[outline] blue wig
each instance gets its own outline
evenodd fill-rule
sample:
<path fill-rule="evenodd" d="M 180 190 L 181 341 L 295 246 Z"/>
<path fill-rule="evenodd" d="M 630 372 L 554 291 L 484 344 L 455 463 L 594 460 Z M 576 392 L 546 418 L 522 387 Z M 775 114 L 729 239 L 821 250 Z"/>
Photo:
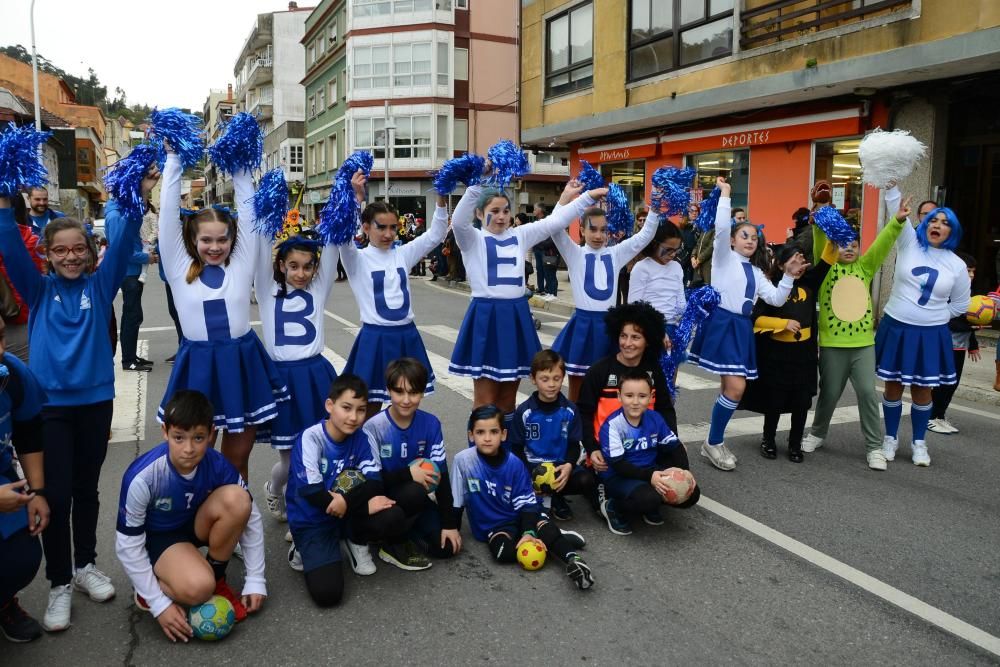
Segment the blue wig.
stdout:
<path fill-rule="evenodd" d="M 960 243 L 962 236 L 962 227 L 955 213 L 949 207 L 939 207 L 932 210 L 927 214 L 916 228 L 916 234 L 918 242 L 925 251 L 931 246 L 927 237 L 927 230 L 931 220 L 939 213 L 943 213 L 947 219 L 947 223 L 951 230 L 949 237 L 938 247 L 948 250 L 956 250 Z"/>

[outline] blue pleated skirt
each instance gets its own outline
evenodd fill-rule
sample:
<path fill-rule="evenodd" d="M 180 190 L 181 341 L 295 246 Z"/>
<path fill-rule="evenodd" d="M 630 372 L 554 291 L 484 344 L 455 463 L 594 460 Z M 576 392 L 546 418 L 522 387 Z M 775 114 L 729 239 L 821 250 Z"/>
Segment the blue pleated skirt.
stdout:
<path fill-rule="evenodd" d="M 877 327 L 875 340 L 876 374 L 881 380 L 900 382 L 905 385 L 933 386 L 957 384 L 957 375 L 954 360 L 951 336 L 947 325 L 921 326 L 903 323 L 885 314 Z"/>
<path fill-rule="evenodd" d="M 327 417 L 325 403 L 332 382 L 337 378 L 337 373 L 331 363 L 321 354 L 301 360 L 275 362 L 279 374 L 288 388 L 291 400 L 278 403 L 277 416 L 271 421 L 258 427 L 255 441 L 262 443 L 269 443 L 274 449 L 290 449 L 299 433 Z"/>
<path fill-rule="evenodd" d="M 275 418 L 278 404 L 289 399 L 288 389 L 276 367 L 253 330 L 240 337 L 224 341 L 198 341 L 182 340 L 163 399 L 158 410 L 158 419 L 162 422 L 164 407 L 176 391 L 186 389 L 199 391 L 209 398 L 214 408 L 216 428 L 236 433 L 241 432 L 248 426 L 264 423 Z"/>
<path fill-rule="evenodd" d="M 554 341 L 552 347 L 564 360 L 569 375 L 583 376 L 595 361 L 610 355 L 616 351 L 616 342 L 608 336 L 604 319 L 608 311 L 592 311 L 577 309 Z"/>
<path fill-rule="evenodd" d="M 428 372 L 428 381 L 424 391 L 427 396 L 434 392 L 435 376 L 423 342 L 414 323 L 399 326 L 389 326 L 364 324 L 356 337 L 344 369 L 343 373 L 357 375 L 369 386 L 368 402 L 386 402 L 390 400 L 385 381 L 385 369 L 390 362 L 403 357 L 412 357 L 424 364 Z"/>
<path fill-rule="evenodd" d="M 489 379 L 500 382 L 507 382 L 529 377 L 532 359 L 541 347 L 533 322 L 527 298 L 501 299 L 474 297 L 471 302 L 462 323 L 449 365 L 449 372 L 455 375 Z"/>
<path fill-rule="evenodd" d="M 742 376 L 750 380 L 757 379 L 756 349 L 753 334 L 753 326 L 749 317 L 717 307 L 698 329 L 690 349 L 688 361 L 710 372 L 720 375 Z"/>

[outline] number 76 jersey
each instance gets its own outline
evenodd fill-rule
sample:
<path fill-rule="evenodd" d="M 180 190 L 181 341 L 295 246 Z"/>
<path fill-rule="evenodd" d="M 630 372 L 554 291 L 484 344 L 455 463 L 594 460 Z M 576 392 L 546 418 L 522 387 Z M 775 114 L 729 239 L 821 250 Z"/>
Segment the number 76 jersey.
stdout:
<path fill-rule="evenodd" d="M 218 487 L 234 484 L 247 488 L 238 471 L 217 450 L 209 449 L 191 476 L 183 476 L 170 464 L 168 443 L 161 443 L 134 461 L 127 470 L 123 478 L 118 508 L 117 531 L 126 535 L 136 535 L 177 530 L 193 524 L 196 513 L 208 496 Z"/>

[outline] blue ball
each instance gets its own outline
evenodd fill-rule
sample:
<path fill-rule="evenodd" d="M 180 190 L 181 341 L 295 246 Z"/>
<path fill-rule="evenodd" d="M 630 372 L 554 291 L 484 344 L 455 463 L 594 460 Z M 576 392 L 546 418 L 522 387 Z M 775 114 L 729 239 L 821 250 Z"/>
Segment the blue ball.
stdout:
<path fill-rule="evenodd" d="M 235 612 L 229 600 L 220 595 L 214 595 L 210 600 L 200 605 L 192 606 L 188 613 L 188 620 L 194 632 L 196 638 L 207 641 L 215 641 L 226 637 L 231 631 L 236 621 Z"/>

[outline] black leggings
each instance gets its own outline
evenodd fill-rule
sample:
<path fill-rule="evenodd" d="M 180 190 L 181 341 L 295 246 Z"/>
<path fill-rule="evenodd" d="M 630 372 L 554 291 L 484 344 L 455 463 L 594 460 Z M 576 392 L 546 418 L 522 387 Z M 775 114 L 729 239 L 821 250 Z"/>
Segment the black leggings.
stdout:
<path fill-rule="evenodd" d="M 42 435 L 44 446 L 44 469 L 48 502 L 51 510 L 50 522 L 42 536 L 46 562 L 46 575 L 53 586 L 69 584 L 72 578 L 74 564 L 78 569 L 96 561 L 96 532 L 100 505 L 98 487 L 101 469 L 106 456 L 112 418 L 113 402 L 109 400 L 89 405 L 44 407 L 42 413 Z"/>
<path fill-rule="evenodd" d="M 791 426 L 788 437 L 788 444 L 790 449 L 798 450 L 801 446 L 808 410 L 805 409 L 791 412 Z M 769 412 L 765 414 L 763 434 L 763 438 L 773 442 L 776 437 L 777 429 L 781 414 L 777 412 Z"/>
<path fill-rule="evenodd" d="M 344 584 L 343 563 L 339 561 L 321 566 L 313 570 L 304 572 L 307 590 L 315 603 L 321 607 L 330 607 L 339 604 L 343 596 Z"/>
<path fill-rule="evenodd" d="M 521 537 L 513 526 L 491 533 L 488 537 L 488 547 L 493 558 L 499 563 L 516 563 L 516 546 Z M 563 562 L 568 562 L 570 556 L 575 553 L 571 545 L 563 536 L 561 530 L 553 523 L 544 519 L 537 524 L 535 531 L 538 537 L 545 545 L 549 553 L 553 554 Z"/>
<path fill-rule="evenodd" d="M 0 539 L 0 561 L 3 565 L 0 569 L 0 608 L 2 608 L 33 580 L 40 566 L 42 552 L 39 539 L 30 535 L 26 528 L 18 531 L 6 539 Z M 6 479 L 0 478 L 3 483 L 8 483 Z"/>
<path fill-rule="evenodd" d="M 626 513 L 635 514 L 647 514 L 655 511 L 662 505 L 666 504 L 663 498 L 650 483 L 636 488 L 625 498 L 615 501 L 617 508 Z M 682 504 L 668 506 L 680 509 L 687 509 L 696 504 L 700 498 L 700 487 L 696 486 L 690 498 Z"/>
<path fill-rule="evenodd" d="M 956 372 L 956 380 L 955 384 L 949 385 L 941 385 L 937 386 L 932 389 L 932 419 L 944 419 L 948 408 L 951 402 L 962 376 L 967 350 L 953 350 Z"/>
<path fill-rule="evenodd" d="M 413 527 L 415 521 L 420 514 L 426 511 L 437 511 L 437 506 L 429 497 L 426 490 L 419 484 L 413 481 L 409 481 L 387 489 L 385 495 L 397 502 L 397 506 L 405 513 L 409 529 Z M 454 553 L 450 547 L 441 547 L 440 540 L 440 531 L 435 535 L 428 535 L 424 536 L 428 553 L 431 557 L 440 559 L 453 557 Z M 408 534 L 400 537 L 399 540 L 406 539 Z"/>
<path fill-rule="evenodd" d="M 581 467 L 575 467 L 571 472 L 566 484 L 562 491 L 558 493 L 559 496 L 576 495 L 581 495 L 589 499 L 596 491 L 597 482 L 596 477 L 592 469 Z"/>

